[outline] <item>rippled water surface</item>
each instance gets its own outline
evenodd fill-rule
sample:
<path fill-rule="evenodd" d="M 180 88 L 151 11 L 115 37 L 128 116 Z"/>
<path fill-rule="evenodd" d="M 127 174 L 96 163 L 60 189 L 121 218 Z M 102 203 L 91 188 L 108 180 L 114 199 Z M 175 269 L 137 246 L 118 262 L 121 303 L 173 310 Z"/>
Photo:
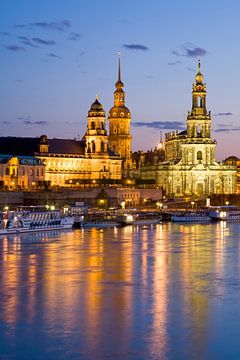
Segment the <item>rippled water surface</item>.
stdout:
<path fill-rule="evenodd" d="M 133 360 L 150 359 L 219 359 L 240 359 L 240 224 L 219 224 L 191 225 L 167 224 L 145 227 L 130 227 L 99 230 L 95 229 L 10 236 L 0 239 L 0 359 L 129 359 Z"/>

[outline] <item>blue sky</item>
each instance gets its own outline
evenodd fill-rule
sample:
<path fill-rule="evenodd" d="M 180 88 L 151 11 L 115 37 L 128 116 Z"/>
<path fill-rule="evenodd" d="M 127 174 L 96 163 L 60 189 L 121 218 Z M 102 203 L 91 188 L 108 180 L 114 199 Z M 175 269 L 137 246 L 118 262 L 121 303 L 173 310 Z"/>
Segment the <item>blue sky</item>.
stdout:
<path fill-rule="evenodd" d="M 212 112 L 212 137 L 218 140 L 217 158 L 221 159 L 231 154 L 240 155 L 238 140 L 240 132 L 239 85 L 240 29 L 239 21 L 240 3 L 234 0 L 205 0 L 201 1 L 175 0 L 124 0 L 120 1 L 106 0 L 99 1 L 95 0 L 1 0 L 0 5 L 0 89 L 0 135 L 37 136 L 45 133 L 50 137 L 82 137 L 86 129 L 87 112 L 97 93 L 107 113 L 113 103 L 114 86 L 117 76 L 117 49 L 121 50 L 122 72 L 122 79 L 125 84 L 126 104 L 131 110 L 132 120 L 133 150 L 150 149 L 158 142 L 160 130 L 167 131 L 185 126 L 186 115 L 191 106 L 191 88 L 197 68 L 197 61 L 200 57 L 208 92 L 207 106 Z"/>

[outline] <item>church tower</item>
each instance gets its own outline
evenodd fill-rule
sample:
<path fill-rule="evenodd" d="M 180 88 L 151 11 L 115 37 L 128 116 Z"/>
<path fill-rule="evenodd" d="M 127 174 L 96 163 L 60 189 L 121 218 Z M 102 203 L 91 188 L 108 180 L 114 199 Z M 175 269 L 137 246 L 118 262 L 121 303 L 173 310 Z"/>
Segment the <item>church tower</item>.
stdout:
<path fill-rule="evenodd" d="M 201 72 L 201 65 L 199 60 L 198 65 L 198 71 L 195 77 L 195 81 L 192 88 L 192 109 L 188 112 L 187 119 L 187 132 L 185 140 L 181 141 L 182 157 L 182 163 L 185 165 L 196 165 L 207 166 L 215 164 L 215 151 L 216 141 L 211 139 L 211 111 L 208 112 L 206 106 L 206 85 L 203 81 L 203 76 Z"/>
<path fill-rule="evenodd" d="M 85 152 L 89 154 L 103 154 L 108 152 L 108 140 L 106 128 L 105 113 L 101 104 L 98 100 L 97 95 L 95 101 L 92 105 L 88 113 L 88 125 L 87 130 L 85 136 L 86 145 Z"/>
<path fill-rule="evenodd" d="M 198 63 L 198 71 L 195 77 L 195 83 L 193 83 L 192 94 L 192 107 L 191 112 L 188 112 L 187 121 L 187 138 L 211 138 L 211 113 L 207 112 L 206 105 L 206 85 L 203 81 L 203 76 L 200 70 L 201 66 L 200 61 Z"/>
<path fill-rule="evenodd" d="M 116 89 L 114 93 L 114 106 L 110 109 L 108 118 L 109 120 L 109 144 L 110 148 L 120 155 L 123 160 L 123 172 L 126 176 L 128 171 L 132 167 L 131 152 L 131 138 L 130 129 L 131 115 L 129 109 L 125 105 L 125 93 L 123 89 L 124 85 L 121 79 L 121 75 L 120 54 L 118 54 L 118 79 L 115 85 Z"/>

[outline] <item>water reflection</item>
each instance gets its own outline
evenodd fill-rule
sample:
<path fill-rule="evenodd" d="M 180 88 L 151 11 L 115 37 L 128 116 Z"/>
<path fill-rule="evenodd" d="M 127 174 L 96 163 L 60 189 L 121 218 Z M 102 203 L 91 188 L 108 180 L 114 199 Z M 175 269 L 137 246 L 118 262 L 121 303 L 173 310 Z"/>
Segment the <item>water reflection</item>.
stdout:
<path fill-rule="evenodd" d="M 219 341 L 228 345 L 229 353 L 240 356 L 240 352 L 231 335 L 237 328 L 240 315 L 236 300 L 239 300 L 239 225 L 221 222 L 217 224 L 197 225 L 162 224 L 157 226 L 116 228 L 112 229 L 92 229 L 70 232 L 21 235 L 6 237 L 1 240 L 0 281 L 0 357 L 33 358 L 37 354 L 37 358 L 118 359 L 179 359 L 183 358 L 200 359 L 216 358 L 225 359 L 226 355 L 219 346 Z M 224 328 L 219 321 L 220 316 L 224 319 Z"/>

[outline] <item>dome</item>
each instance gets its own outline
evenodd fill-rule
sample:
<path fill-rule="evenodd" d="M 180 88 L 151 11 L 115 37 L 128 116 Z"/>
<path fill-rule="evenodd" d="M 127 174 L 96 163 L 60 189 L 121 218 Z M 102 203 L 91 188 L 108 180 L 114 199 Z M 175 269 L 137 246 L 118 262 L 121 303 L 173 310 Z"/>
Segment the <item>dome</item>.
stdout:
<path fill-rule="evenodd" d="M 203 74 L 202 76 L 201 72 L 198 72 L 196 76 L 196 82 L 197 84 L 201 84 L 203 81 Z"/>
<path fill-rule="evenodd" d="M 98 101 L 98 97 L 96 97 L 96 98 L 93 104 L 92 104 L 88 113 L 88 116 L 92 117 L 93 116 L 105 116 L 105 114 L 102 104 Z"/>
<path fill-rule="evenodd" d="M 129 119 L 131 118 L 131 114 L 129 109 L 125 106 L 115 106 L 111 108 L 109 112 L 109 118 L 129 118 Z"/>
<path fill-rule="evenodd" d="M 95 111 L 103 111 L 103 109 L 102 104 L 98 101 L 98 97 L 97 96 L 94 102 L 91 106 L 90 111 L 92 110 Z"/>

